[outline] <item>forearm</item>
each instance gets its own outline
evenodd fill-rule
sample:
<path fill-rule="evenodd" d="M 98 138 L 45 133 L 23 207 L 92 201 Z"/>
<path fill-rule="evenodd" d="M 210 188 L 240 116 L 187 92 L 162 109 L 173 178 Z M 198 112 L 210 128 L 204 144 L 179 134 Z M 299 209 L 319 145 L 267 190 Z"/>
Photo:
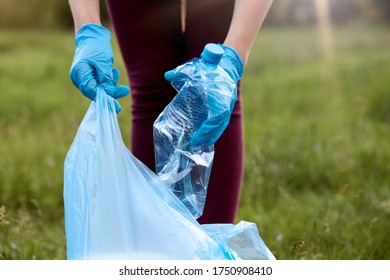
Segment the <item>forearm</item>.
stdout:
<path fill-rule="evenodd" d="M 236 0 L 235 3 L 234 13 L 228 34 L 223 44 L 235 49 L 241 57 L 245 65 L 246 65 L 252 45 L 256 38 L 258 32 L 268 12 L 272 2 L 272 0 Z"/>
<path fill-rule="evenodd" d="M 99 0 L 69 0 L 69 3 L 70 7 L 73 17 L 75 29 L 76 34 L 82 25 L 89 23 L 101 24 L 100 15 L 100 11 Z"/>

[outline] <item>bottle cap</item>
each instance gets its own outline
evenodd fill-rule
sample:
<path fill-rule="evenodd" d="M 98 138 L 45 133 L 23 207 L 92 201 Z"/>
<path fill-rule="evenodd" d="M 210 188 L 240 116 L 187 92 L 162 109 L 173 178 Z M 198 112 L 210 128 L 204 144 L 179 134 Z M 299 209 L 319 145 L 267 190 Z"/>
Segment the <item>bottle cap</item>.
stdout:
<path fill-rule="evenodd" d="M 219 63 L 221 59 L 224 52 L 223 48 L 222 47 L 218 45 L 213 43 L 210 43 L 205 46 L 203 51 L 201 54 L 201 58 L 206 61 L 215 65 Z"/>

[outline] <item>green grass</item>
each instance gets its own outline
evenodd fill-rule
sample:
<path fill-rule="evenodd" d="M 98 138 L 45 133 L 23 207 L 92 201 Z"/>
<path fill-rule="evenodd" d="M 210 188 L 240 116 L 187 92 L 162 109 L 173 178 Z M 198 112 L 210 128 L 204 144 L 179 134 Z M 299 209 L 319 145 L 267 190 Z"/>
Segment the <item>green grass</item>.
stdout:
<path fill-rule="evenodd" d="M 316 29 L 263 28 L 253 48 L 243 81 L 244 120 L 245 126 L 245 175 L 237 221 L 242 219 L 256 223 L 263 239 L 278 259 L 390 259 L 390 140 L 390 94 L 389 89 L 390 67 L 390 41 L 385 27 L 356 26 L 334 29 L 334 61 L 324 61 Z M 74 51 L 73 33 L 33 33 L 0 31 L 0 259 L 66 259 L 62 195 L 64 158 L 89 103 L 71 84 L 68 74 Z M 130 138 L 129 96 L 120 101 L 123 108 L 119 118 L 123 138 L 127 144 Z M 121 82 L 128 84 L 118 48 L 115 44 L 116 62 L 122 73 Z"/>

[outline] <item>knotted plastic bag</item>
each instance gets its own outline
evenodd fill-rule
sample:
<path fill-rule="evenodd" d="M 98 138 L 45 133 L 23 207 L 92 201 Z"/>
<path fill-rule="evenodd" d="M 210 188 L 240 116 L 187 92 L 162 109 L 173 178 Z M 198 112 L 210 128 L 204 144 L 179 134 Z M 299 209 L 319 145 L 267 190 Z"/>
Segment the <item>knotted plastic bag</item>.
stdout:
<path fill-rule="evenodd" d="M 234 225 L 200 225 L 186 208 L 160 179 L 138 159 L 132 155 L 123 142 L 120 131 L 115 110 L 114 100 L 99 87 L 96 100 L 92 102 L 79 128 L 65 159 L 64 172 L 64 198 L 67 259 L 188 259 L 216 260 L 235 259 L 245 259 L 246 255 L 236 249 L 237 239 L 247 239 L 242 228 Z M 257 258 L 274 259 L 273 255 L 264 244 L 265 248 L 254 248 L 252 251 L 258 251 Z M 261 243 L 262 239 L 258 235 L 249 237 Z M 249 258 L 254 258 L 252 252 Z"/>

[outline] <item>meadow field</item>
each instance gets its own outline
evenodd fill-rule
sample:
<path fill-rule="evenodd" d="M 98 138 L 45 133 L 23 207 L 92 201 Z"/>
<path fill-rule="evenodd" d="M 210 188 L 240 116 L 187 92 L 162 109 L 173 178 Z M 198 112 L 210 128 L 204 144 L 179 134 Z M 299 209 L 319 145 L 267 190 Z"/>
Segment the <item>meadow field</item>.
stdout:
<path fill-rule="evenodd" d="M 263 28 L 258 36 L 242 81 L 245 131 L 245 174 L 237 221 L 244 220 L 256 223 L 262 238 L 278 259 L 390 259 L 390 40 L 388 27 L 362 25 L 334 27 L 331 48 L 324 54 L 318 30 L 314 28 Z M 0 259 L 66 259 L 63 201 L 63 162 L 80 123 L 90 103 L 72 84 L 68 74 L 74 51 L 73 34 L 68 32 L 38 32 L 0 31 Z M 118 117 L 125 143 L 130 141 L 130 96 L 120 100 L 122 112 Z M 116 41 L 114 39 L 115 64 L 121 71 L 120 82 L 128 84 Z"/>

